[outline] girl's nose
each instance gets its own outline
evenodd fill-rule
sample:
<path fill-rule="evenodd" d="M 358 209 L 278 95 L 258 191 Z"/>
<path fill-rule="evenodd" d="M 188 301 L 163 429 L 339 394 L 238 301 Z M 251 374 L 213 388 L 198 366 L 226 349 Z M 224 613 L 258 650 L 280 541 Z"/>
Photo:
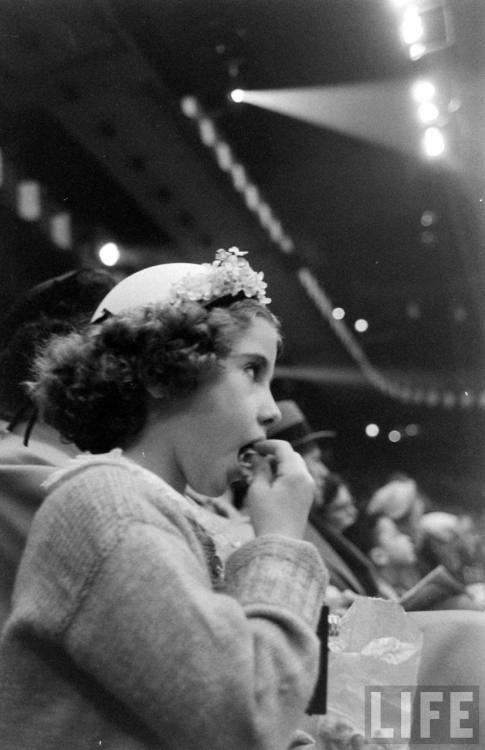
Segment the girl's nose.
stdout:
<path fill-rule="evenodd" d="M 260 412 L 259 422 L 267 429 L 278 423 L 281 419 L 281 413 L 270 391 L 268 396 L 265 400 Z"/>

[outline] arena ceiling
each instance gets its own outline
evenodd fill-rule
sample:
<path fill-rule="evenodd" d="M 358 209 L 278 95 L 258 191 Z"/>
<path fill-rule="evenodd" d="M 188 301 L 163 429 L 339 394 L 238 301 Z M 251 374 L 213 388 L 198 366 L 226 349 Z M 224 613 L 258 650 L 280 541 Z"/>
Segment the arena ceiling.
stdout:
<path fill-rule="evenodd" d="M 121 247 L 120 273 L 167 260 L 209 260 L 216 247 L 238 245 L 268 277 L 275 311 L 282 319 L 287 338 L 276 385 L 277 395 L 299 398 L 318 426 L 334 426 L 345 439 L 339 458 L 358 452 L 366 422 L 381 422 L 384 433 L 395 427 L 401 434 L 401 460 L 413 470 L 424 445 L 436 452 L 436 466 L 450 455 L 467 456 L 461 471 L 482 463 L 480 431 L 485 410 L 484 354 L 485 282 L 483 251 L 485 204 L 484 4 L 479 0 L 274 0 L 82 0 L 4 0 L 0 7 L 0 126 L 4 166 L 2 213 L 8 239 L 1 239 L 5 302 L 23 287 L 80 262 L 95 262 L 98 244 L 111 239 Z M 426 157 L 421 147 L 427 125 L 418 122 L 412 84 L 424 80 L 433 81 L 438 127 L 446 142 L 442 156 Z M 42 187 L 42 215 L 26 223 L 15 216 L 14 181 L 37 181 Z M 71 216 L 72 248 L 50 246 L 48 217 L 62 211 Z M 403 26 L 415 7 L 422 24 L 421 55 L 402 39 Z M 237 87 L 247 92 L 241 104 L 231 101 L 227 94 Z M 417 425 L 424 444 L 408 439 L 407 426 Z M 367 330 L 355 330 L 357 320 L 367 321 Z M 346 311 L 343 319 L 334 318 L 335 307 Z"/>

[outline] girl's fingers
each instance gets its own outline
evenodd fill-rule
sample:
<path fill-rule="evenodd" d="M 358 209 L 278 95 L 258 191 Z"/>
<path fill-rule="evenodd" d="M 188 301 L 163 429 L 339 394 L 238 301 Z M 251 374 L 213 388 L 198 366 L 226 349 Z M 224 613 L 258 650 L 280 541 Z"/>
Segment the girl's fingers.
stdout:
<path fill-rule="evenodd" d="M 254 448 L 260 455 L 273 456 L 277 475 L 287 474 L 296 471 L 306 470 L 306 465 L 303 459 L 293 448 L 287 441 L 272 439 L 269 439 L 260 441 L 254 445 Z"/>

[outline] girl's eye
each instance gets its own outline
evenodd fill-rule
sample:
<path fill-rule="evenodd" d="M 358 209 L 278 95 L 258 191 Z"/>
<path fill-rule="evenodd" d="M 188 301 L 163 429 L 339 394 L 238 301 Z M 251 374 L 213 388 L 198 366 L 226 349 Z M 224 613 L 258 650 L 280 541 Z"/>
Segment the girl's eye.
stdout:
<path fill-rule="evenodd" d="M 255 380 L 257 380 L 261 370 L 261 366 L 259 364 L 255 363 L 248 363 L 245 367 L 245 371 L 250 373 L 251 377 Z"/>

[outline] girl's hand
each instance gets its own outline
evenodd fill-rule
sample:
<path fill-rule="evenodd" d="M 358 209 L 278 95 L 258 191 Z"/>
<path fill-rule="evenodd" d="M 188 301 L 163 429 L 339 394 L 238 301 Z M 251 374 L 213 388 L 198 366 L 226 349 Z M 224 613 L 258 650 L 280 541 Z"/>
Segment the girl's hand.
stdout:
<path fill-rule="evenodd" d="M 315 492 L 315 484 L 302 457 L 294 451 L 290 444 L 281 440 L 265 440 L 257 443 L 254 447 L 256 452 L 251 459 L 252 474 L 246 498 L 248 511 L 255 531 L 256 536 L 274 533 L 298 539 L 303 538 L 308 516 Z"/>

